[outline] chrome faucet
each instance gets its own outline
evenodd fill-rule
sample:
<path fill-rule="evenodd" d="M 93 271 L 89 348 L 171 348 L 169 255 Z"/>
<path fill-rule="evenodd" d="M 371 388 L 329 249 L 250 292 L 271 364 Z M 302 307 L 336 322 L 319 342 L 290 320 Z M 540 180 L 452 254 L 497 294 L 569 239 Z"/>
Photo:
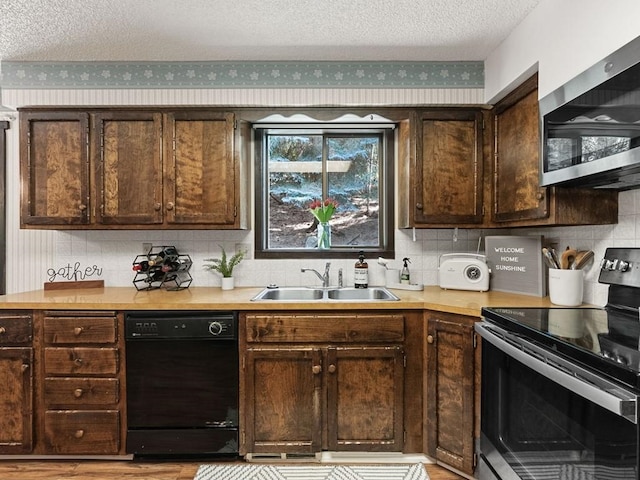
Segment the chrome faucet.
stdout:
<path fill-rule="evenodd" d="M 323 283 L 323 288 L 329 287 L 329 274 L 331 262 L 327 262 L 325 266 L 325 268 L 324 275 L 321 275 L 317 270 L 309 268 L 301 268 L 301 272 L 311 271 L 311 272 L 315 273 L 318 277 Z"/>

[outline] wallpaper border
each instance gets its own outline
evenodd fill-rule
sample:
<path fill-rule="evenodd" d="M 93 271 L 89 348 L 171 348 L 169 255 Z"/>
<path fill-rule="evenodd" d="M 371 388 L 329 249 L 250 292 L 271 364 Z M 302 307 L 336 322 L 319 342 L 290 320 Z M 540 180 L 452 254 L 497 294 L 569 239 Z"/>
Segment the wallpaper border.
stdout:
<path fill-rule="evenodd" d="M 484 88 L 484 62 L 478 62 L 146 62 L 6 62 L 0 62 L 0 84 L 3 88 L 36 89 L 132 88 L 322 88 Z"/>

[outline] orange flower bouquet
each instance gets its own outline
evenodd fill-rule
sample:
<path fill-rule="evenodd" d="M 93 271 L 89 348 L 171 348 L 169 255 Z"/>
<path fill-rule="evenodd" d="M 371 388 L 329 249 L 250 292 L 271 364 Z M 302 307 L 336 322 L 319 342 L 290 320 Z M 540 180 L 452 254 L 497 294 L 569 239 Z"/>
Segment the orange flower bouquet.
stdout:
<path fill-rule="evenodd" d="M 309 209 L 311 213 L 315 216 L 319 223 L 327 223 L 330 219 L 338 207 L 338 203 L 334 200 L 327 198 L 325 201 L 315 200 L 310 204 Z"/>

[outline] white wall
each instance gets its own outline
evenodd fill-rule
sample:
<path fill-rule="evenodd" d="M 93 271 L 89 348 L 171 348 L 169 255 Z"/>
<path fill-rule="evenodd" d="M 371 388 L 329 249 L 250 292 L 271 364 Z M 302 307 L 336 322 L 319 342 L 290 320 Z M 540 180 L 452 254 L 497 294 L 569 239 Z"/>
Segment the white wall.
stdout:
<path fill-rule="evenodd" d="M 497 49 L 493 51 L 485 61 L 485 103 L 494 103 L 535 71 L 539 71 L 539 97 L 542 98 L 609 54 L 640 35 L 640 3 L 636 0 L 616 0 L 605 2 L 598 0 L 542 0 L 538 5 Z"/>

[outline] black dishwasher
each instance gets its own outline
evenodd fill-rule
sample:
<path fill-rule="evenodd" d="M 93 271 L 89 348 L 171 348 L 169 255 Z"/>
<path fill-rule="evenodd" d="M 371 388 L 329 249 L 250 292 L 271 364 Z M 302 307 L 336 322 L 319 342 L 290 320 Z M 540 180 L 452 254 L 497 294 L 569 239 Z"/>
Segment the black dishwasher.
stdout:
<path fill-rule="evenodd" d="M 126 313 L 125 320 L 126 355 L 127 427 L 126 451 L 137 456 L 172 457 L 209 456 L 238 456 L 238 396 L 239 390 L 237 316 L 236 312 L 150 311 Z"/>

